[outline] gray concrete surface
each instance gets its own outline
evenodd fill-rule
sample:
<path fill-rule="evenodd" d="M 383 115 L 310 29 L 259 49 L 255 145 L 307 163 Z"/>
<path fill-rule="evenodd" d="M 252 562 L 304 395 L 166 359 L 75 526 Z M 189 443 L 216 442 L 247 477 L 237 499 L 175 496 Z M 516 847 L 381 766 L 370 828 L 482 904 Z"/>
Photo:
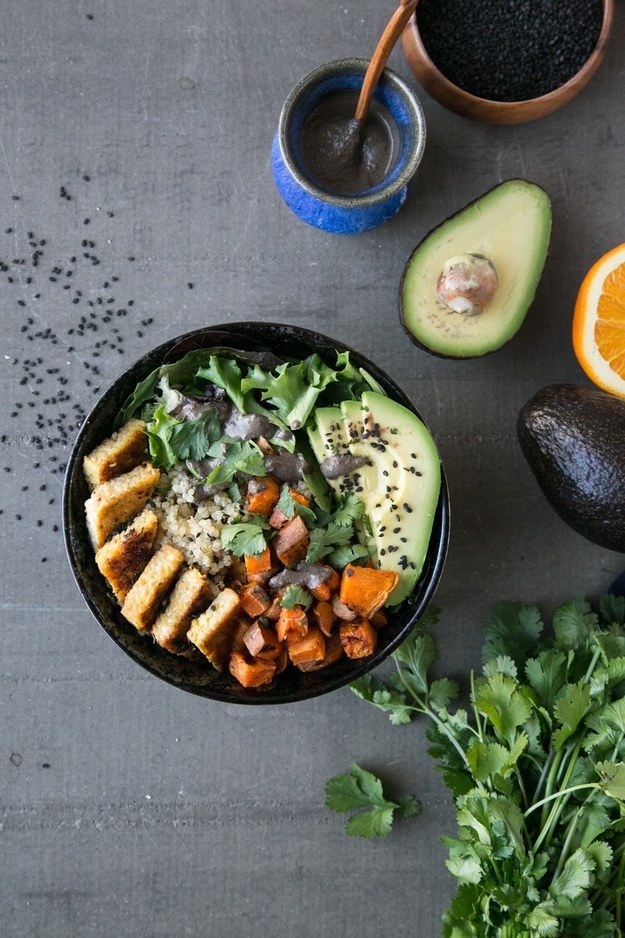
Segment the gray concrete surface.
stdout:
<path fill-rule="evenodd" d="M 399 218 L 375 232 L 344 240 L 302 226 L 276 197 L 269 165 L 269 147 L 282 101 L 294 80 L 323 60 L 368 52 L 392 7 L 372 1 L 249 4 L 191 0 L 54 0 L 9 0 L 3 4 L 0 34 L 0 255 L 10 269 L 0 276 L 3 325 L 2 393 L 2 545 L 0 934 L 25 938 L 180 936 L 301 938 L 403 936 L 435 938 L 452 889 L 438 837 L 453 828 L 446 792 L 426 756 L 422 725 L 397 729 L 345 690 L 307 703 L 278 709 L 244 710 L 195 699 L 144 674 L 97 628 L 73 585 L 58 530 L 61 475 L 52 471 L 68 452 L 63 441 L 39 452 L 33 441 L 65 439 L 45 421 L 63 405 L 46 405 L 42 430 L 35 415 L 62 375 L 75 402 L 88 406 L 98 382 L 108 383 L 148 345 L 202 324 L 248 317 L 306 324 L 352 343 L 394 375 L 434 427 L 448 474 L 453 507 L 452 548 L 437 598 L 445 613 L 439 634 L 442 670 L 456 674 L 479 662 L 480 629 L 492 604 L 504 597 L 539 602 L 547 609 L 574 594 L 598 592 L 621 570 L 622 557 L 588 544 L 563 525 L 543 500 L 515 442 L 515 418 L 520 405 L 546 382 L 583 380 L 569 343 L 572 306 L 582 276 L 595 257 L 623 240 L 625 109 L 623 103 L 625 12 L 619 4 L 615 37 L 604 66 L 587 91 L 558 114 L 535 124 L 513 128 L 484 127 L 459 119 L 423 96 L 429 134 L 426 156 Z M 554 202 L 552 251 L 535 305 L 517 339 L 489 359 L 455 363 L 421 354 L 404 338 L 397 320 L 396 291 L 403 264 L 413 246 L 435 223 L 502 179 L 520 174 L 545 186 Z M 323 809 L 323 783 L 354 760 L 382 774 L 393 792 L 418 794 L 425 811 L 382 843 L 365 843 L 343 836 L 341 820 Z M 114 304 L 129 313 L 109 323 L 126 334 L 123 355 L 95 343 L 113 335 L 103 329 L 77 341 L 66 333 L 111 293 L 114 274 Z M 37 270 L 13 262 L 30 253 L 28 232 L 47 242 Z M 81 238 L 93 239 L 99 266 L 82 257 Z M 66 264 L 73 268 L 72 290 L 61 290 Z M 406 78 L 410 74 L 399 51 L 391 62 Z M 24 361 L 41 357 L 22 386 Z M 58 336 L 31 339 L 50 327 Z M 63 184 L 72 201 L 58 197 Z"/>

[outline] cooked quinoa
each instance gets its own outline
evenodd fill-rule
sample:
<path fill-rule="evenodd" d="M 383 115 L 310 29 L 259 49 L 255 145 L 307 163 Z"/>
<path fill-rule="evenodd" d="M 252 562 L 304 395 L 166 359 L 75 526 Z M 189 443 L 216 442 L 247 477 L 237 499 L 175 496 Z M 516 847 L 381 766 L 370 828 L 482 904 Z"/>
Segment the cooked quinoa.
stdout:
<path fill-rule="evenodd" d="M 174 467 L 169 473 L 161 475 L 158 492 L 151 503 L 159 521 L 159 531 L 156 543 L 157 547 L 166 542 L 182 551 L 188 564 L 198 567 L 208 578 L 208 585 L 214 597 L 224 585 L 224 575 L 232 563 L 232 555 L 222 548 L 220 534 L 223 526 L 242 519 L 244 515 L 239 504 L 235 503 L 226 492 L 219 492 L 198 502 L 193 478 L 182 467 Z"/>

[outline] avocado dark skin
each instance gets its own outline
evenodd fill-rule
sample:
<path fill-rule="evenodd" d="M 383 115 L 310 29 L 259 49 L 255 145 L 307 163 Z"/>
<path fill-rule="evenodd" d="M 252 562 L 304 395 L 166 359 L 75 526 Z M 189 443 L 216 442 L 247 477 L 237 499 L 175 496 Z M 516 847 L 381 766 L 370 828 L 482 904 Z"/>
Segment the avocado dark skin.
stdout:
<path fill-rule="evenodd" d="M 597 389 L 567 384 L 558 384 L 544 388 L 525 404 L 519 415 L 517 429 L 521 448 L 546 498 L 566 523 L 589 540 L 605 548 L 625 553 L 625 402 Z"/>

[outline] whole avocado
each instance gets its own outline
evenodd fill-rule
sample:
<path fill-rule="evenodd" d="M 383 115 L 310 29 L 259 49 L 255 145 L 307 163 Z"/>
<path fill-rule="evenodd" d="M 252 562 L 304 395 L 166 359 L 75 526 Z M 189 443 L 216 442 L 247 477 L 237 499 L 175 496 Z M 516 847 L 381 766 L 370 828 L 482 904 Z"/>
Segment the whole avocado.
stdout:
<path fill-rule="evenodd" d="M 605 548 L 625 553 L 625 402 L 597 389 L 567 384 L 556 384 L 542 389 L 523 407 L 519 415 L 517 429 L 521 448 L 546 498 L 566 523 L 589 540 Z"/>

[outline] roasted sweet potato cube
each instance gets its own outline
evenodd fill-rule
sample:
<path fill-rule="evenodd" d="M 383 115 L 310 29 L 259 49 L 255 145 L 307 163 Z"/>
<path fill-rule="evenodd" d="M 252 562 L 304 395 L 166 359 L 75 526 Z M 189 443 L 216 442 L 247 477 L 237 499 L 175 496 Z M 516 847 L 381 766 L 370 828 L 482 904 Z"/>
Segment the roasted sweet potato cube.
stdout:
<path fill-rule="evenodd" d="M 316 599 L 323 601 L 328 601 L 338 588 L 340 581 L 339 574 L 330 566 L 326 565 L 323 570 L 327 573 L 327 578 L 321 583 L 311 588 L 310 591 Z"/>
<path fill-rule="evenodd" d="M 307 634 L 296 640 L 290 641 L 287 646 L 290 659 L 292 663 L 298 667 L 305 666 L 311 663 L 317 663 L 323 660 L 325 653 L 325 638 L 319 629 L 315 626 L 308 628 Z"/>
<path fill-rule="evenodd" d="M 368 618 L 384 605 L 397 584 L 399 578 L 397 572 L 355 566 L 350 564 L 345 567 L 342 575 L 339 595 L 340 601 L 363 617 Z"/>
<path fill-rule="evenodd" d="M 273 572 L 273 562 L 269 546 L 266 547 L 262 553 L 257 556 L 245 556 L 245 569 L 248 582 L 264 584 L 268 581 Z"/>
<path fill-rule="evenodd" d="M 218 595 L 203 614 L 193 621 L 187 635 L 190 642 L 196 646 L 219 671 L 223 670 L 230 653 L 237 629 L 241 606 L 238 595 L 231 589 L 225 588 Z"/>
<path fill-rule="evenodd" d="M 279 641 L 275 630 L 264 627 L 257 622 L 252 624 L 243 637 L 243 641 L 249 653 L 252 657 L 273 660 L 280 654 L 282 647 Z"/>
<path fill-rule="evenodd" d="M 330 636 L 336 618 L 331 605 L 327 602 L 317 602 L 313 605 L 312 614 L 317 625 L 325 636 Z"/>
<path fill-rule="evenodd" d="M 266 477 L 255 477 L 251 479 L 248 485 L 247 498 L 247 505 L 249 512 L 267 517 L 270 515 L 279 499 L 280 493 L 279 487 L 277 483 L 270 475 Z"/>
<path fill-rule="evenodd" d="M 234 629 L 233 634 L 231 650 L 234 651 L 240 651 L 245 650 L 246 647 L 243 639 L 245 634 L 253 624 L 253 621 L 242 611 L 241 611 Z"/>
<path fill-rule="evenodd" d="M 341 643 L 348 658 L 357 659 L 371 655 L 375 649 L 377 642 L 377 632 L 367 619 L 359 617 L 352 622 L 342 622 L 339 632 Z"/>
<path fill-rule="evenodd" d="M 239 589 L 239 597 L 243 609 L 253 619 L 264 615 L 273 603 L 270 597 L 260 584 L 256 583 L 251 583 Z"/>
<path fill-rule="evenodd" d="M 244 687 L 249 688 L 262 686 L 271 682 L 275 674 L 276 668 L 276 662 L 258 658 L 252 660 L 244 651 L 236 651 L 231 654 L 229 662 L 229 670 L 233 677 Z"/>
<path fill-rule="evenodd" d="M 331 636 L 326 638 L 324 658 L 320 661 L 312 661 L 306 664 L 301 663 L 297 666 L 300 670 L 306 672 L 320 670 L 333 663 L 344 655 L 344 652 L 338 632 L 334 632 Z"/>
<path fill-rule="evenodd" d="M 309 534 L 305 524 L 299 515 L 295 515 L 278 533 L 273 543 L 274 549 L 277 557 L 283 565 L 290 568 L 306 558 L 309 542 Z"/>
<path fill-rule="evenodd" d="M 296 640 L 306 635 L 308 628 L 308 621 L 306 613 L 300 606 L 293 609 L 282 609 L 276 626 L 276 630 L 279 641 L 289 641 Z"/>

